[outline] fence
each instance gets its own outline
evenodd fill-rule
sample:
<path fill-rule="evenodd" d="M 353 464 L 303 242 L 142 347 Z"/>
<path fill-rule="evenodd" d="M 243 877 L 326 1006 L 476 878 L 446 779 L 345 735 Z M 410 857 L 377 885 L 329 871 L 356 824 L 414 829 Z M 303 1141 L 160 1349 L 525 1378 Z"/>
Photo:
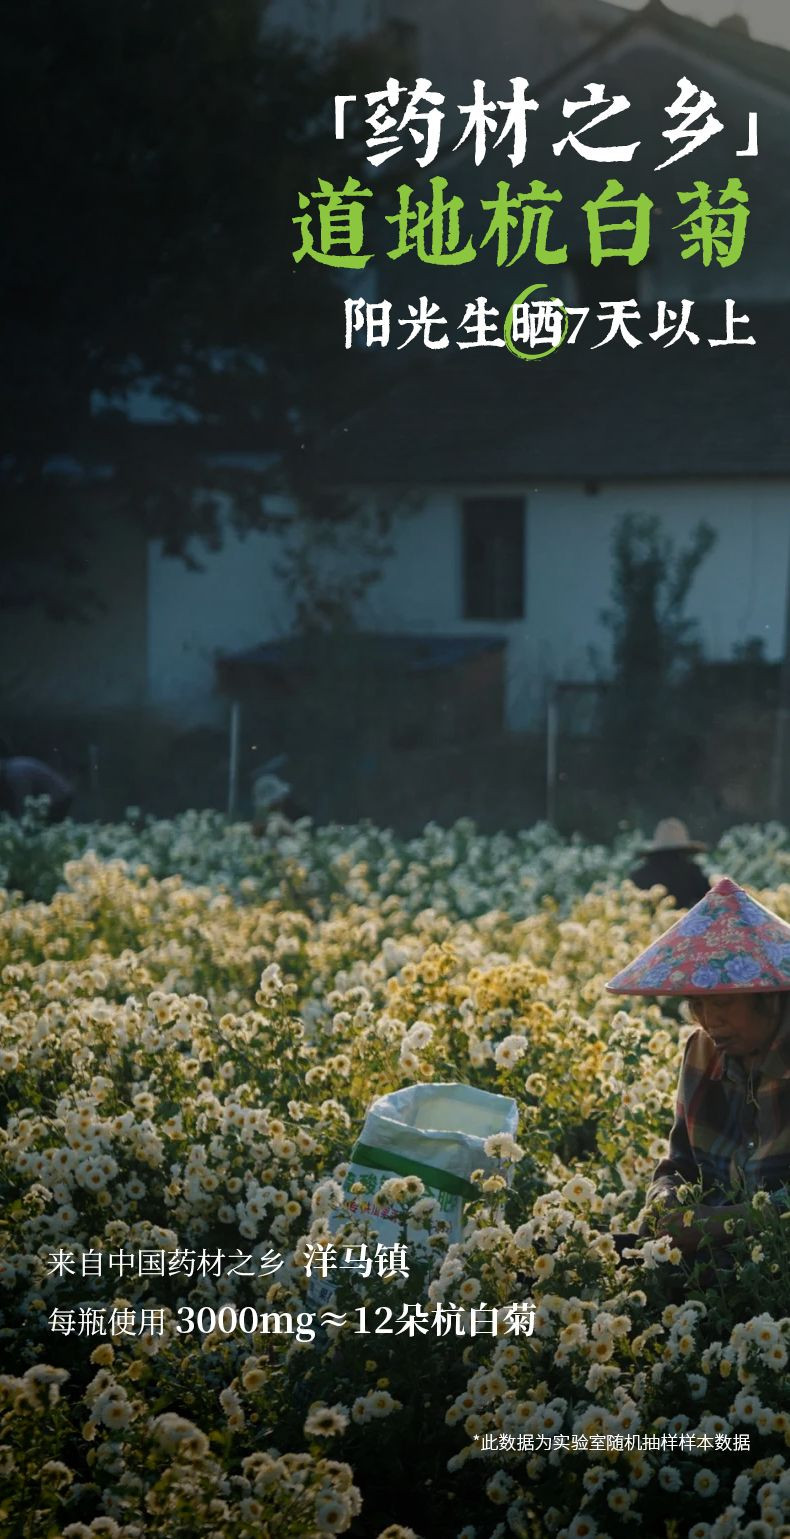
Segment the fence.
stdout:
<path fill-rule="evenodd" d="M 631 765 L 626 753 L 618 783 L 612 773 L 613 750 L 600 731 L 600 708 L 607 697 L 599 684 L 566 680 L 549 691 L 544 724 L 530 734 L 508 734 L 491 716 L 475 735 L 464 728 L 460 737 L 437 729 L 433 734 L 367 731 L 352 691 L 340 716 L 330 703 L 315 713 L 301 694 L 291 703 L 289 732 L 285 712 L 220 701 L 217 724 L 186 728 L 150 709 L 64 716 L 59 720 L 5 716 L 3 726 L 13 752 L 34 755 L 52 764 L 75 783 L 74 815 L 86 819 L 116 819 L 131 805 L 166 817 L 192 806 L 210 806 L 242 818 L 254 816 L 253 784 L 267 768 L 291 785 L 288 811 L 309 814 L 318 822 L 368 819 L 409 833 L 431 820 L 446 824 L 467 815 L 486 830 L 519 828 L 544 817 L 563 830 L 608 840 L 623 821 L 647 828 L 661 815 L 678 814 L 708 839 L 733 822 L 768 820 L 776 815 L 778 793 L 787 790 L 784 767 L 777 778 L 777 733 L 781 725 L 776 703 L 712 693 L 705 720 L 679 715 L 672 728 L 686 731 L 693 769 L 681 775 L 658 755 L 644 782 L 629 781 Z"/>

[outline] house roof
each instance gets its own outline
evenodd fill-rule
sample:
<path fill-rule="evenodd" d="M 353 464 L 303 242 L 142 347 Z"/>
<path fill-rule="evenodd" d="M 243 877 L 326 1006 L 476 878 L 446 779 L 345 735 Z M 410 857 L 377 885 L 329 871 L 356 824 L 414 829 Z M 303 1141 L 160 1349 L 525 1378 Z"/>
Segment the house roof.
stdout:
<path fill-rule="evenodd" d="M 622 20 L 619 25 L 611 23 L 583 54 L 578 54 L 538 83 L 544 93 L 562 82 L 567 75 L 575 74 L 580 66 L 606 53 L 613 44 L 640 30 L 648 23 L 680 46 L 700 52 L 706 60 L 714 60 L 753 80 L 790 93 L 790 50 L 754 38 L 747 32 L 727 24 L 711 25 L 672 10 L 660 0 L 649 0 L 640 10 L 627 12 L 602 0 L 598 0 L 599 10 L 618 11 Z"/>
<path fill-rule="evenodd" d="M 477 0 L 385 0 L 388 14 L 413 25 L 417 44 L 416 73 L 430 78 L 446 95 L 448 101 L 466 101 L 473 75 L 503 84 L 513 73 L 515 57 L 533 85 L 571 60 L 607 32 L 620 28 L 627 13 L 607 0 L 488 0 L 484 6 Z"/>
<path fill-rule="evenodd" d="M 490 635 L 467 635 L 463 636 L 396 634 L 363 634 L 354 632 L 350 638 L 351 644 L 363 642 L 366 657 L 374 659 L 379 666 L 397 668 L 399 674 L 419 674 L 452 669 L 488 652 L 504 650 L 506 638 Z M 217 671 L 222 688 L 229 693 L 268 680 L 284 681 L 294 675 L 313 671 L 316 663 L 316 648 L 303 637 L 288 637 L 218 658 Z"/>
<path fill-rule="evenodd" d="M 539 363 L 521 362 L 505 350 L 421 352 L 393 381 L 390 390 L 345 422 L 325 443 L 324 474 L 336 484 L 352 487 L 417 488 L 432 485 L 479 485 L 548 480 L 586 480 L 790 476 L 790 306 L 748 308 L 756 346 L 708 347 L 706 338 L 722 336 L 724 305 L 696 306 L 691 323 L 702 339 L 696 348 L 683 339 L 668 349 L 648 341 L 634 351 L 618 340 L 594 352 L 583 338 Z M 655 325 L 642 323 L 642 336 Z"/>
<path fill-rule="evenodd" d="M 679 42 L 700 49 L 705 55 L 769 86 L 790 92 L 790 50 L 764 42 L 725 25 L 711 26 L 671 11 L 658 0 L 652 0 L 647 14 L 658 18 L 659 24 Z"/>
<path fill-rule="evenodd" d="M 790 278 L 785 254 L 790 242 L 790 51 L 759 43 L 737 32 L 692 21 L 654 1 L 637 13 L 610 6 L 621 20 L 534 87 L 541 108 L 530 116 L 525 164 L 512 170 L 503 146 L 492 145 L 478 164 L 471 135 L 458 149 L 448 150 L 438 167 L 448 180 L 448 193 L 460 199 L 462 235 L 476 241 L 475 265 L 424 267 L 412 251 L 401 260 L 392 257 L 394 190 L 383 185 L 370 210 L 370 280 L 404 317 L 406 303 L 417 303 L 430 282 L 430 298 L 462 315 L 461 305 L 481 291 L 498 307 L 512 303 L 514 273 L 534 271 L 534 256 L 529 250 L 514 269 L 499 262 L 496 242 L 487 236 L 498 176 L 518 192 L 534 177 L 561 193 L 561 204 L 552 213 L 551 241 L 567 243 L 570 294 L 594 292 L 583 209 L 603 188 L 608 174 L 620 179 L 629 197 L 640 191 L 652 199 L 650 251 L 643 267 L 655 295 L 686 295 L 699 302 L 727 293 L 741 301 L 790 302 Z M 750 199 L 750 223 L 743 255 L 726 274 L 716 264 L 685 260 L 690 253 L 675 230 L 683 212 L 677 199 L 700 178 L 718 193 L 737 173 Z M 607 97 L 622 93 L 629 101 L 628 115 L 594 130 L 593 141 L 603 147 L 622 140 L 638 144 L 632 162 L 595 164 L 568 147 L 558 154 L 555 146 L 563 135 L 562 99 L 583 97 L 589 81 L 604 81 Z M 720 130 L 689 154 L 667 141 L 670 109 L 684 75 L 714 95 Z M 751 112 L 758 113 L 759 154 L 736 158 L 746 147 Z M 429 174 L 438 171 L 434 163 L 413 176 L 421 198 L 431 205 Z M 516 21 L 511 34 L 511 70 L 522 66 L 521 34 Z M 600 278 L 615 278 L 615 263 L 606 263 Z M 558 265 L 554 281 L 565 275 Z"/>

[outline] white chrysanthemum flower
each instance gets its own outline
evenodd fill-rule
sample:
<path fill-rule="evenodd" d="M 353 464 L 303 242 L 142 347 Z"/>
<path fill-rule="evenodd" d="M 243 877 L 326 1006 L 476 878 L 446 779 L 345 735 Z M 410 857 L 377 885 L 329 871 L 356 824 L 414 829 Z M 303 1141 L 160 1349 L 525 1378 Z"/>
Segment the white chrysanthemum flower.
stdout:
<path fill-rule="evenodd" d="M 319 1401 L 313 1403 L 309 1409 L 304 1425 L 305 1436 L 331 1437 L 342 1433 L 349 1424 L 349 1412 L 346 1406 L 337 1403 L 331 1406 Z"/>
<path fill-rule="evenodd" d="M 588 1513 L 577 1513 L 566 1530 L 568 1539 L 596 1539 L 598 1532 L 598 1526 L 596 1520 Z"/>
<path fill-rule="evenodd" d="M 494 1050 L 494 1060 L 497 1067 L 509 1069 L 515 1066 L 526 1051 L 528 1045 L 527 1038 L 520 1034 L 511 1034 L 500 1042 Z"/>
<path fill-rule="evenodd" d="M 172 1412 L 161 1413 L 153 1422 L 151 1429 L 157 1439 L 167 1450 L 195 1458 L 205 1457 L 209 1451 L 209 1439 L 191 1421 Z"/>
<path fill-rule="evenodd" d="M 431 1042 L 434 1034 L 434 1028 L 425 1021 L 418 1020 L 413 1023 L 406 1033 L 404 1040 L 415 1050 L 425 1047 Z"/>
<path fill-rule="evenodd" d="M 514 1488 L 514 1480 L 500 1469 L 488 1481 L 485 1488 L 487 1497 L 496 1505 L 504 1505 L 509 1501 Z"/>
<path fill-rule="evenodd" d="M 349 1503 L 344 1494 L 336 1494 L 331 1496 L 324 1497 L 316 1504 L 315 1519 L 319 1533 L 333 1534 L 342 1532 L 347 1528 L 352 1514 Z"/>
<path fill-rule="evenodd" d="M 733 1404 L 733 1413 L 736 1419 L 745 1424 L 751 1424 L 756 1423 L 758 1414 L 762 1407 L 759 1397 L 750 1391 L 743 1389 L 735 1397 Z"/>

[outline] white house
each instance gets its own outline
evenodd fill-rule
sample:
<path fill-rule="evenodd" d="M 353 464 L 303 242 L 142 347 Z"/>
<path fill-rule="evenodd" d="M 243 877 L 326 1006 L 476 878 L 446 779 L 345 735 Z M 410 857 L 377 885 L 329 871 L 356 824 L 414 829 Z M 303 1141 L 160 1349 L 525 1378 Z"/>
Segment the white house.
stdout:
<path fill-rule="evenodd" d="M 790 544 L 790 271 L 785 257 L 790 245 L 790 53 L 675 16 L 654 0 L 640 13 L 617 12 L 617 26 L 594 25 L 612 8 L 597 0 L 577 0 L 578 15 L 593 33 L 579 61 L 556 70 L 540 98 L 560 101 L 594 78 L 642 94 L 654 128 L 669 83 L 682 75 L 714 81 L 729 133 L 710 147 L 710 177 L 741 173 L 753 192 L 748 256 L 728 270 L 671 260 L 663 231 L 656 262 L 639 278 L 634 295 L 643 305 L 688 292 L 696 299 L 700 345 L 560 349 L 556 357 L 528 366 L 505 352 L 474 355 L 409 351 L 382 361 L 380 394 L 344 425 L 326 451 L 326 482 L 392 514 L 391 550 L 358 613 L 363 626 L 389 633 L 498 634 L 507 640 L 507 721 L 514 730 L 539 723 L 550 683 L 591 677 L 590 649 L 607 645 L 600 614 L 609 601 L 611 534 L 623 513 L 656 514 L 677 544 L 704 518 L 718 537 L 697 578 L 691 600 L 709 656 L 725 660 L 742 641 L 759 637 L 770 660 L 783 655 Z M 107 528 L 97 537 L 95 565 L 107 606 L 90 626 L 0 618 L 5 694 L 34 700 L 42 711 L 149 706 L 184 723 L 219 721 L 228 707 L 216 690 L 215 659 L 288 634 L 293 622 L 292 600 L 280 574 L 281 546 L 275 533 L 236 535 L 230 526 L 221 552 L 196 552 L 201 570 L 192 570 L 131 531 Z M 755 344 L 711 349 L 706 338 L 720 333 L 726 296 L 748 311 Z M 460 156 L 453 174 L 466 198 L 497 174 Z M 733 160 L 751 110 L 760 116 L 760 157 Z M 451 304 L 460 282 L 456 273 L 439 294 Z M 573 195 L 573 177 L 586 168 L 567 162 L 568 197 Z"/>

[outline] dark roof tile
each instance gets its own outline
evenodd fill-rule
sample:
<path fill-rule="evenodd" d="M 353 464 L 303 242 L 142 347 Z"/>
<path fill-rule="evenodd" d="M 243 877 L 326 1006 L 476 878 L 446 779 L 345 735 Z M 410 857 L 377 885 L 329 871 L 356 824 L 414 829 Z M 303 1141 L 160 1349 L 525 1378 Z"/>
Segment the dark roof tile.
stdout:
<path fill-rule="evenodd" d="M 695 310 L 692 324 L 703 339 L 696 349 L 683 340 L 667 350 L 649 341 L 633 352 L 620 341 L 594 352 L 580 342 L 539 363 L 521 362 L 505 351 L 424 353 L 412 361 L 378 400 L 350 418 L 325 446 L 324 474 L 337 485 L 414 488 L 433 485 L 530 483 L 539 480 L 657 479 L 671 477 L 790 476 L 790 306 L 749 308 L 756 345 L 711 349 L 704 338 L 722 335 L 723 304 Z"/>

